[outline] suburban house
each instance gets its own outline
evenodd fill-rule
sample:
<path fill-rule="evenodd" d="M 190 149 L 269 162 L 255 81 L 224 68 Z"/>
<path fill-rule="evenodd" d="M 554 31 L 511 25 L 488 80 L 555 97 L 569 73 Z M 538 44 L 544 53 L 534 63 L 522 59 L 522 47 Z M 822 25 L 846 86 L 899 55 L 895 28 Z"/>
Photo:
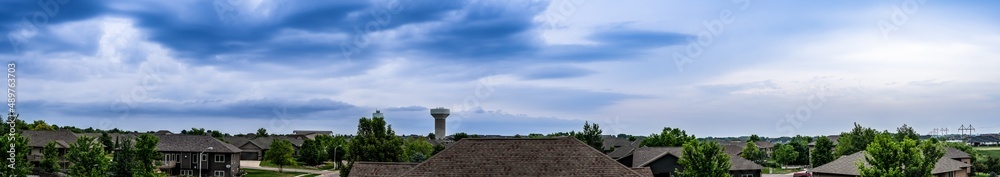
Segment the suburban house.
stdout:
<path fill-rule="evenodd" d="M 614 160 L 595 149 L 572 137 L 562 137 L 560 138 L 541 138 L 535 139 L 513 138 L 464 138 L 424 162 L 415 165 L 407 163 L 380 163 L 360 162 L 352 167 L 350 176 L 497 176 L 613 176 L 636 177 L 652 177 L 651 171 L 647 168 L 630 168 L 618 163 Z"/>
<path fill-rule="evenodd" d="M 198 135 L 178 135 L 157 135 L 159 141 L 156 146 L 156 150 L 163 154 L 163 165 L 158 168 L 162 171 L 172 176 L 200 176 L 218 176 L 229 177 L 236 176 L 240 170 L 240 160 L 239 155 L 242 150 L 232 145 L 224 142 L 210 136 Z M 201 154 L 200 158 L 197 157 Z"/>
<path fill-rule="evenodd" d="M 314 140 L 316 136 L 321 135 L 332 135 L 333 132 L 331 131 L 327 131 L 307 130 L 293 130 L 293 134 L 297 135 L 301 135 L 304 136 L 309 139 Z"/>
<path fill-rule="evenodd" d="M 631 166 L 637 168 L 648 167 L 654 176 L 659 177 L 666 177 L 673 176 L 675 171 L 682 167 L 677 163 L 683 152 L 683 147 L 641 147 L 634 150 L 633 154 L 622 159 L 631 159 Z M 729 157 L 731 166 L 729 170 L 730 174 L 735 177 L 761 177 L 761 172 L 764 167 L 753 162 L 740 157 L 736 154 L 726 153 Z"/>
<path fill-rule="evenodd" d="M 828 135 L 827 137 L 833 144 L 835 147 L 838 143 L 838 140 L 840 136 L 841 135 Z M 814 141 L 807 144 L 810 148 L 811 151 L 814 147 L 816 143 L 815 140 Z"/>
<path fill-rule="evenodd" d="M 289 141 L 293 146 L 294 151 L 293 156 L 298 156 L 300 148 L 304 142 L 304 136 L 295 136 L 273 135 L 272 136 L 262 137 L 255 137 L 257 138 L 241 136 L 225 137 L 222 139 L 232 145 L 241 149 L 240 158 L 242 160 L 262 160 L 266 151 L 270 149 L 270 146 L 274 140 L 280 139 Z"/>
<path fill-rule="evenodd" d="M 43 158 L 43 148 L 50 142 L 55 142 L 57 150 L 59 153 L 60 157 L 65 157 L 69 150 L 71 144 L 75 143 L 77 136 L 72 133 L 72 132 L 64 130 L 56 131 L 47 131 L 25 130 L 20 133 L 29 139 L 28 145 L 31 149 L 28 156 L 29 162 L 37 166 Z M 63 168 L 68 168 L 68 163 L 65 158 L 60 158 L 59 163 Z"/>
<path fill-rule="evenodd" d="M 944 147 L 945 151 L 943 158 L 948 158 L 970 165 L 970 167 L 963 167 L 966 173 L 968 173 L 970 177 L 972 175 L 972 171 L 971 166 L 972 159 L 971 155 L 963 151 L 950 147 Z"/>
<path fill-rule="evenodd" d="M 810 170 L 814 177 L 856 177 L 860 175 L 858 168 L 855 164 L 855 162 L 860 161 L 866 165 L 869 165 L 865 157 L 865 151 L 861 151 L 847 156 L 843 156 L 833 161 Z M 946 155 L 939 159 L 936 163 L 934 169 L 930 172 L 936 177 L 967 177 L 970 165 L 950 158 L 946 151 Z"/>
<path fill-rule="evenodd" d="M 766 153 L 764 154 L 770 155 L 773 149 L 774 145 L 774 143 L 766 141 L 757 141 L 753 143 L 757 146 L 757 148 L 762 151 Z M 737 147 L 740 151 L 747 146 L 745 141 L 721 141 L 718 143 L 722 146 L 726 146 Z M 729 149 L 731 148 L 727 148 L 727 150 Z"/>
<path fill-rule="evenodd" d="M 629 155 L 636 148 L 640 145 L 643 139 L 638 137 L 635 141 L 629 141 L 628 138 L 620 138 L 615 136 L 607 135 L 602 135 L 603 142 L 602 143 L 602 147 L 607 154 L 607 155 L 616 160 Z"/>

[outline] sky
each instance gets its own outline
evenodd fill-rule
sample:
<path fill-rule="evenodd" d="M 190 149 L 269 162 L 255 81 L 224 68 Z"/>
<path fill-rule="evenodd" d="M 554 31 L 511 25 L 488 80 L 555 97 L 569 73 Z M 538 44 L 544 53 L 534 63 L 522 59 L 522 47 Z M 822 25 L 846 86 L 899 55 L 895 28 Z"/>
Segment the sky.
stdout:
<path fill-rule="evenodd" d="M 447 120 L 447 132 L 505 135 L 580 131 L 585 122 L 598 123 L 605 134 L 650 135 L 667 127 L 680 128 L 698 137 L 823 135 L 849 131 L 855 123 L 881 130 L 894 130 L 905 123 L 924 135 L 942 127 L 959 134 L 958 127 L 973 125 L 978 133 L 1000 133 L 1000 14 L 998 1 L 893 0 L 889 1 L 655 1 L 603 1 L 581 0 L 530 1 L 425 1 L 401 0 L 341 1 L 203 0 L 148 1 L 119 0 L 0 0 L 0 59 L 15 63 L 16 110 L 25 121 L 43 120 L 53 125 L 146 131 L 203 128 L 235 134 L 266 128 L 272 133 L 289 133 L 293 130 L 329 130 L 339 134 L 354 134 L 358 120 L 379 109 L 398 134 L 426 134 L 434 131 L 430 108 L 445 107 L 453 112 Z"/>

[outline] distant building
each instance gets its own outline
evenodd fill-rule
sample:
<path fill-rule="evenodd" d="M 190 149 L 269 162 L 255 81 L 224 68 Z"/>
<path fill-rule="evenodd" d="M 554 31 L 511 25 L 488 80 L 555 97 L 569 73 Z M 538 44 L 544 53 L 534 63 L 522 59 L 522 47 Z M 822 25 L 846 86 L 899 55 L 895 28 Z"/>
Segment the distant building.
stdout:
<path fill-rule="evenodd" d="M 239 157 L 242 160 L 262 160 L 267 150 L 270 150 L 270 146 L 275 140 L 279 139 L 289 141 L 293 146 L 294 151 L 293 156 L 298 156 L 301 147 L 305 140 L 300 136 L 271 135 L 266 137 L 257 137 L 252 139 L 248 137 L 223 137 L 224 141 L 242 150 Z"/>
<path fill-rule="evenodd" d="M 311 130 L 293 130 L 293 134 L 296 135 L 300 135 L 312 140 L 314 140 L 316 136 L 321 135 L 331 135 L 334 133 L 331 131 Z"/>

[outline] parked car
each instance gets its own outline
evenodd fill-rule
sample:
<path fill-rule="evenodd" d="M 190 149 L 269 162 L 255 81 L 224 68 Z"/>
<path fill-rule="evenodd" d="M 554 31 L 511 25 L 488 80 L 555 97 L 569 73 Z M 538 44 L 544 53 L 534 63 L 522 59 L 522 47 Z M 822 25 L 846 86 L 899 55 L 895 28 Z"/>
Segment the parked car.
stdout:
<path fill-rule="evenodd" d="M 793 177 L 812 177 L 812 174 L 807 172 L 798 172 L 793 174 Z"/>

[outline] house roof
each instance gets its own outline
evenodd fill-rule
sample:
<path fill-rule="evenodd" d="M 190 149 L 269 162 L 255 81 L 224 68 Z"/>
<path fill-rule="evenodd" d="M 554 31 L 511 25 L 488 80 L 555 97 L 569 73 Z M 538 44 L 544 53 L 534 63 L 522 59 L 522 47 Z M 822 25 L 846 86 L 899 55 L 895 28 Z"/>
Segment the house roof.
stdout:
<path fill-rule="evenodd" d="M 351 167 L 349 177 L 385 177 L 398 176 L 405 172 L 409 170 L 420 163 L 387 162 L 355 162 Z"/>
<path fill-rule="evenodd" d="M 293 134 L 303 135 L 316 134 L 326 134 L 328 135 L 334 133 L 331 131 L 313 130 L 293 130 Z"/>
<path fill-rule="evenodd" d="M 850 175 L 856 176 L 860 175 L 857 166 L 855 166 L 855 161 L 860 161 L 867 166 L 869 165 L 865 157 L 865 151 L 861 151 L 847 156 L 843 156 L 833 161 L 810 170 L 810 172 L 819 173 Z M 939 159 L 931 173 L 936 174 L 961 170 L 965 167 L 969 167 L 970 165 L 952 159 L 944 156 Z"/>
<path fill-rule="evenodd" d="M 229 153 L 238 153 L 242 150 L 237 147 L 219 140 L 210 136 L 204 135 L 186 135 L 174 134 L 172 135 L 156 135 L 159 139 L 155 149 L 158 151 L 187 152 L 198 152 Z M 208 147 L 212 147 L 214 149 L 207 150 Z"/>
<path fill-rule="evenodd" d="M 633 167 L 631 168 L 634 172 L 635 171 L 641 175 L 643 177 L 654 177 L 654 176 L 650 168 L 648 167 Z"/>
<path fill-rule="evenodd" d="M 611 150 L 612 147 L 622 147 L 631 145 L 633 142 L 628 140 L 627 138 L 619 138 L 614 136 L 608 135 L 602 135 L 602 148 L 605 150 Z"/>
<path fill-rule="evenodd" d="M 625 157 L 633 153 L 633 152 L 636 148 L 633 146 L 626 146 L 618 148 L 617 148 L 613 151 L 608 153 L 607 155 L 612 158 L 614 159 L 618 159 L 624 157 Z"/>
<path fill-rule="evenodd" d="M 304 142 L 304 140 L 305 139 L 286 136 L 269 136 L 265 137 L 258 137 L 254 139 L 250 140 L 251 141 L 262 149 L 270 149 L 270 145 L 277 139 L 280 139 L 289 141 L 293 146 L 297 147 L 301 147 Z"/>
<path fill-rule="evenodd" d="M 643 167 L 667 155 L 669 155 L 680 158 L 683 154 L 683 150 L 682 147 L 640 147 L 633 152 L 633 166 L 638 167 Z M 759 170 L 765 167 L 728 152 L 725 154 L 729 155 L 729 158 L 731 166 L 729 170 Z"/>
<path fill-rule="evenodd" d="M 971 156 L 967 153 L 963 151 L 959 150 L 955 148 L 949 147 L 944 147 L 945 151 L 945 153 L 943 157 L 951 158 L 952 159 L 971 158 Z"/>
<path fill-rule="evenodd" d="M 976 136 L 968 138 L 967 141 L 967 142 L 972 143 L 995 143 L 1000 142 L 1000 138 L 998 138 L 994 136 L 984 135 L 979 135 L 981 136 Z"/>
<path fill-rule="evenodd" d="M 51 131 L 31 130 L 25 130 L 21 131 L 22 135 L 29 138 L 28 146 L 33 147 L 43 147 L 50 142 L 56 142 L 58 148 L 69 148 L 70 144 L 75 142 L 78 137 L 71 132 L 64 130 Z"/>
<path fill-rule="evenodd" d="M 247 143 L 248 142 L 250 142 L 250 139 L 246 137 L 238 136 L 225 136 L 227 137 L 222 137 L 222 138 L 225 142 L 233 145 L 239 147 Z"/>
<path fill-rule="evenodd" d="M 465 138 L 455 143 L 450 147 L 399 176 L 586 176 L 627 176 L 638 177 L 645 176 L 636 171 L 619 163 L 595 149 L 574 138 L 563 137 L 565 138 L 512 139 L 480 138 Z"/>
<path fill-rule="evenodd" d="M 127 139 L 131 140 L 135 140 L 135 136 L 131 134 L 113 133 L 107 133 L 111 139 L 112 141 L 119 140 L 123 140 Z M 102 135 L 102 133 L 75 133 L 75 136 L 80 137 L 85 137 L 83 136 L 90 137 L 95 139 L 99 139 Z"/>

